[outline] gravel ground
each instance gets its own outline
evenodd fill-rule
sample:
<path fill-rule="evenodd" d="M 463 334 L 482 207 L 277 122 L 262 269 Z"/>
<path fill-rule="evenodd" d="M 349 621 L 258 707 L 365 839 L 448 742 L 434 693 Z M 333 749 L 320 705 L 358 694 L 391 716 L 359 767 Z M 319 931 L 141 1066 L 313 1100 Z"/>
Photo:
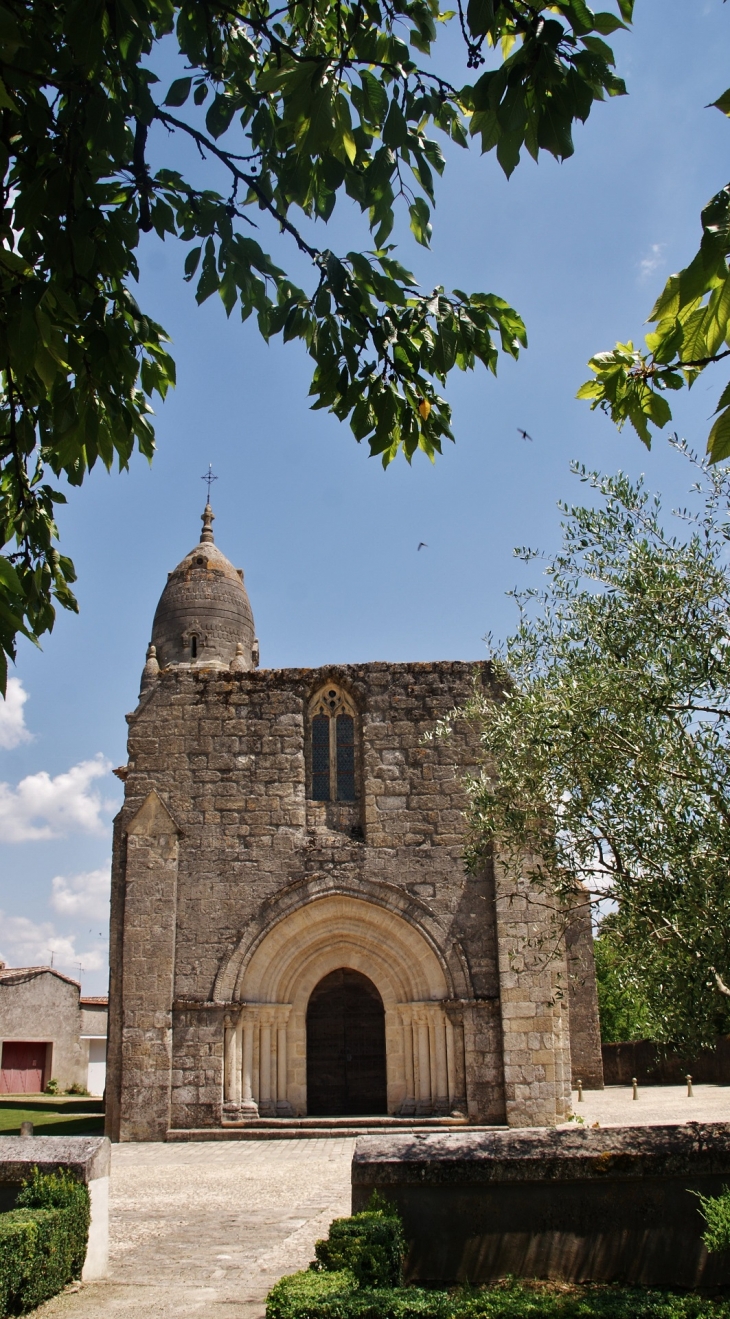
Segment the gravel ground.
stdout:
<path fill-rule="evenodd" d="M 730 1122 L 730 1086 L 702 1084 L 693 1086 L 693 1097 L 688 1097 L 687 1086 L 666 1086 L 638 1087 L 637 1101 L 632 1100 L 632 1086 L 610 1086 L 601 1091 L 584 1091 L 583 1101 L 579 1103 L 577 1093 L 573 1092 L 573 1109 L 588 1125 L 598 1122 L 603 1126 L 647 1125 L 661 1123 L 679 1124 L 690 1121 L 707 1122 Z"/>
<path fill-rule="evenodd" d="M 101 1282 L 74 1286 L 35 1312 L 37 1319 L 208 1319 L 261 1319 L 266 1293 L 280 1276 L 305 1267 L 312 1258 L 314 1241 L 326 1234 L 331 1219 L 350 1212 L 350 1165 L 354 1139 L 316 1138 L 281 1141 L 121 1145 L 113 1147 L 111 1189 L 111 1265 L 109 1277 Z M 685 1086 L 640 1087 L 636 1102 L 629 1087 L 610 1087 L 601 1092 L 586 1091 L 582 1103 L 573 1095 L 574 1110 L 588 1125 L 598 1122 L 603 1126 L 730 1120 L 730 1087 L 697 1084 L 690 1099 Z"/>
<path fill-rule="evenodd" d="M 350 1163 L 355 1140 L 317 1138 L 288 1141 L 123 1145 L 113 1147 L 111 1187 L 111 1265 L 108 1279 L 71 1288 L 34 1313 L 46 1319 L 185 1319 L 192 1315 L 200 1319 L 256 1319 L 264 1313 L 264 1298 L 278 1277 L 305 1267 L 312 1258 L 314 1241 L 326 1235 L 331 1219 L 350 1212 Z"/>

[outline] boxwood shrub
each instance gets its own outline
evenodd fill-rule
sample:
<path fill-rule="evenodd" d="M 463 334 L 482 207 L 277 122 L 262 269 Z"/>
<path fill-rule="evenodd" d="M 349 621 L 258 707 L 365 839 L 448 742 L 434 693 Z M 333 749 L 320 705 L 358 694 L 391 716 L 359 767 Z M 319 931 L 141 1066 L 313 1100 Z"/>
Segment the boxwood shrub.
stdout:
<path fill-rule="evenodd" d="M 615 1286 L 588 1285 L 569 1287 L 509 1280 L 485 1289 L 457 1289 L 450 1292 L 407 1287 L 377 1289 L 357 1287 L 351 1272 L 317 1273 L 310 1270 L 281 1279 L 267 1297 L 267 1319 L 730 1319 L 730 1299 Z"/>
<path fill-rule="evenodd" d="M 31 1178 L 23 1187 L 13 1210 L 0 1214 L 0 1316 L 17 1315 L 34 1308 L 60 1291 L 72 1279 L 80 1276 L 86 1253 L 90 1216 L 89 1195 L 87 1187 L 80 1184 L 68 1173 L 40 1174 L 36 1168 Z"/>
<path fill-rule="evenodd" d="M 267 1298 L 266 1319 L 730 1319 L 730 1296 L 704 1297 L 696 1294 L 603 1285 L 574 1286 L 509 1279 L 490 1287 L 435 1290 L 401 1286 L 404 1242 L 400 1220 L 386 1202 L 375 1196 L 365 1212 L 332 1222 L 328 1239 L 315 1244 L 316 1259 L 308 1270 L 280 1279 Z"/>
<path fill-rule="evenodd" d="M 351 1271 L 359 1287 L 390 1288 L 399 1286 L 402 1281 L 402 1268 L 405 1248 L 401 1220 L 384 1201 L 377 1199 L 369 1204 L 367 1210 L 347 1218 L 335 1219 L 330 1225 L 328 1238 L 315 1243 L 316 1262 L 312 1265 L 331 1273 L 347 1269 Z"/>

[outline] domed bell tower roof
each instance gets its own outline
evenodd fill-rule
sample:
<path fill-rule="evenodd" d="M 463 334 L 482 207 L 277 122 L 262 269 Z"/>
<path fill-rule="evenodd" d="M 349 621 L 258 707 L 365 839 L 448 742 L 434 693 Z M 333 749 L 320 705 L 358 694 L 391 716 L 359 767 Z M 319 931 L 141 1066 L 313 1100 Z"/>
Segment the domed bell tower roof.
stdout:
<path fill-rule="evenodd" d="M 243 571 L 234 567 L 215 545 L 212 528 L 214 515 L 208 502 L 202 516 L 203 528 L 199 542 L 169 575 L 155 614 L 152 631 L 153 656 L 162 670 L 170 665 L 200 668 L 250 670 L 258 665 L 258 644 L 255 639 L 252 611 L 243 580 Z"/>

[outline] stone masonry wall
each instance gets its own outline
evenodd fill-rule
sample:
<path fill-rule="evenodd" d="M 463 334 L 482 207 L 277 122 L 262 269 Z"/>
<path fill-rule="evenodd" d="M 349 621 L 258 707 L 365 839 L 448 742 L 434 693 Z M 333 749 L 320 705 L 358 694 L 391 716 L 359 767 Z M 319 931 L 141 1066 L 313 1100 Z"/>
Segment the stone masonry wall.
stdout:
<path fill-rule="evenodd" d="M 238 951 L 253 947 L 279 904 L 310 900 L 312 885 L 372 898 L 420 927 L 438 953 L 448 987 L 448 1015 L 466 1048 L 465 1090 L 470 1118 L 493 1122 L 505 1121 L 501 1008 L 507 964 L 499 948 L 492 870 L 466 876 L 463 861 L 463 777 L 475 764 L 474 731 L 461 724 L 449 740 L 427 744 L 422 740 L 438 719 L 469 696 L 475 681 L 490 686 L 492 678 L 487 664 L 441 662 L 428 664 L 369 664 L 338 667 L 232 673 L 178 669 L 165 670 L 130 718 L 129 759 L 125 799 L 116 834 L 112 909 L 112 1004 L 109 1047 L 110 1134 L 116 1138 L 158 1138 L 165 1123 L 165 1085 L 172 1126 L 218 1125 L 221 1120 L 225 1003 L 215 998 L 216 979 Z M 316 803 L 307 796 L 308 703 L 318 689 L 331 681 L 347 692 L 357 712 L 357 803 Z M 142 976 L 145 955 L 154 959 L 156 943 L 129 910 L 132 821 L 154 791 L 178 828 L 173 905 L 172 859 L 144 854 L 134 861 L 134 886 L 143 892 L 145 868 L 174 929 L 166 935 L 161 921 L 158 966 Z M 155 1116 L 138 1117 L 144 1072 L 144 1086 L 155 1091 Z M 550 1106 L 543 1086 L 538 1111 L 554 1122 L 564 1100 Z M 552 1023 L 542 1022 L 541 1048 L 546 1049 Z M 521 1122 L 532 1101 L 529 1096 L 514 1112 Z M 155 877 L 161 869 L 171 876 L 164 884 Z M 140 1123 L 156 1133 L 144 1137 Z M 141 978 L 129 981 L 136 965 Z M 543 983 L 534 991 L 543 1002 Z"/>

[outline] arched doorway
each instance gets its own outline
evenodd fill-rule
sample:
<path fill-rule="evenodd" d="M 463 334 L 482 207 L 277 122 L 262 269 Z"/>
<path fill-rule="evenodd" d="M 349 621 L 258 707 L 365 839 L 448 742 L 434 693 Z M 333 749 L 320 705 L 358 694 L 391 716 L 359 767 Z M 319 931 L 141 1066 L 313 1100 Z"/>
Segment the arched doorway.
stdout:
<path fill-rule="evenodd" d="M 340 968 L 325 976 L 313 990 L 308 1003 L 306 1022 L 307 1050 L 307 1110 L 309 1115 L 326 1116 L 378 1115 L 387 1113 L 385 1018 L 383 1002 L 377 988 L 365 975 L 347 968 Z"/>

